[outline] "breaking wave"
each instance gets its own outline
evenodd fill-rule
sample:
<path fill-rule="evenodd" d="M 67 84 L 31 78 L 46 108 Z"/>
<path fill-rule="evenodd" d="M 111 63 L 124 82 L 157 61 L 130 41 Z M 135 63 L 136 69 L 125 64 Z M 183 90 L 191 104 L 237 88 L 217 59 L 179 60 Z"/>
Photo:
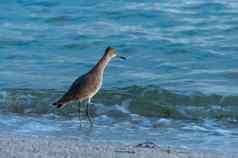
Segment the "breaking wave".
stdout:
<path fill-rule="evenodd" d="M 187 95 L 163 89 L 156 86 L 147 86 L 145 87 L 135 86 L 108 90 L 101 90 L 99 94 L 95 96 L 93 100 L 95 104 L 91 108 L 95 110 L 95 116 L 106 115 L 113 117 L 118 117 L 122 118 L 134 114 L 146 117 L 181 119 L 187 119 L 191 120 L 198 119 L 220 119 L 230 121 L 238 121 L 238 105 L 237 107 L 238 100 L 238 96 L 225 96 L 213 94 L 210 95 L 198 94 Z M 51 104 L 61 96 L 65 92 L 56 90 L 44 90 L 22 89 L 4 89 L 0 91 L 0 113 L 15 113 L 25 115 L 42 115 L 55 114 L 56 116 L 69 117 L 77 115 L 77 103 L 71 103 L 63 109 L 55 109 Z"/>

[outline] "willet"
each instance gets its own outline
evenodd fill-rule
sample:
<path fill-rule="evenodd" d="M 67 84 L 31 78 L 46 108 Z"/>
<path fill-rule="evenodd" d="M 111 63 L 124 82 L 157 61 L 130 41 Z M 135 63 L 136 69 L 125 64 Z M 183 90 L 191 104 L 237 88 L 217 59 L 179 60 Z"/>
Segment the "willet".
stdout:
<path fill-rule="evenodd" d="M 91 116 L 90 115 L 89 110 L 89 106 L 91 102 L 92 97 L 96 95 L 96 94 L 102 86 L 103 78 L 104 71 L 110 60 L 115 57 L 118 57 L 122 59 L 126 59 L 125 57 L 117 55 L 117 53 L 115 49 L 110 47 L 108 47 L 105 52 L 103 56 L 95 66 L 87 73 L 81 76 L 73 82 L 73 83 L 69 89 L 63 96 L 63 97 L 53 104 L 54 105 L 58 108 L 61 108 L 65 106 L 68 102 L 75 101 L 79 101 L 79 116 L 80 114 L 80 106 L 83 102 L 87 101 L 86 110 L 86 114 L 91 124 L 92 124 Z"/>

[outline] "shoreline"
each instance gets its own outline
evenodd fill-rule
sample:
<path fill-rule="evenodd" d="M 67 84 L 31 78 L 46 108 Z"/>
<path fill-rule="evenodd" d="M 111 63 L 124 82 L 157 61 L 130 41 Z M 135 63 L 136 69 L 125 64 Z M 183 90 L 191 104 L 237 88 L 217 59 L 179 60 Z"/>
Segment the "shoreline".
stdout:
<path fill-rule="evenodd" d="M 17 157 L 24 158 L 32 157 L 51 158 L 55 157 L 60 158 L 97 158 L 109 158 L 114 157 L 121 158 L 119 157 L 126 158 L 185 158 L 233 158 L 237 157 L 237 154 L 232 154 L 226 155 L 214 152 L 191 151 L 187 151 L 179 149 L 169 148 L 160 147 L 154 144 L 123 145 L 109 144 L 100 144 L 86 143 L 82 143 L 78 140 L 65 139 L 49 137 L 17 136 L 2 135 L 0 138 L 0 157 L 9 158 Z"/>

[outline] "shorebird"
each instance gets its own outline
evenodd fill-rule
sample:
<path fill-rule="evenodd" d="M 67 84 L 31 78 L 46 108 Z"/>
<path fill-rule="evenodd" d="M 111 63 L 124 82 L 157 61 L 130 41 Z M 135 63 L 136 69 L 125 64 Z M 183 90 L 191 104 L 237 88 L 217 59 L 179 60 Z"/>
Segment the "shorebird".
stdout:
<path fill-rule="evenodd" d="M 79 107 L 78 111 L 80 117 L 80 106 L 83 102 L 87 102 L 86 107 L 86 114 L 91 124 L 92 124 L 91 115 L 90 117 L 89 110 L 89 106 L 91 103 L 92 105 L 91 100 L 96 94 L 100 89 L 102 86 L 104 70 L 112 58 L 117 57 L 118 57 L 125 60 L 126 58 L 122 56 L 117 55 L 117 53 L 116 49 L 109 47 L 105 50 L 105 51 L 104 55 L 102 57 L 98 62 L 90 71 L 76 79 L 73 83 L 69 89 L 57 102 L 53 103 L 57 108 L 61 108 L 65 106 L 68 103 L 74 101 L 78 101 L 79 103 Z"/>

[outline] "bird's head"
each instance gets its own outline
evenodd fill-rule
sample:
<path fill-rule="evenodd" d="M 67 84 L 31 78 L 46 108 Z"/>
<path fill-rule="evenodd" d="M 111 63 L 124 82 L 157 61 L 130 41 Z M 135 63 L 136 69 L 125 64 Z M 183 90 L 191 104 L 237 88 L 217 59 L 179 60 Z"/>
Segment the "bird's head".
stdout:
<path fill-rule="evenodd" d="M 108 47 L 105 52 L 108 57 L 112 58 L 117 57 L 124 60 L 126 59 L 126 57 L 120 56 L 118 55 L 116 49 L 111 47 Z"/>

